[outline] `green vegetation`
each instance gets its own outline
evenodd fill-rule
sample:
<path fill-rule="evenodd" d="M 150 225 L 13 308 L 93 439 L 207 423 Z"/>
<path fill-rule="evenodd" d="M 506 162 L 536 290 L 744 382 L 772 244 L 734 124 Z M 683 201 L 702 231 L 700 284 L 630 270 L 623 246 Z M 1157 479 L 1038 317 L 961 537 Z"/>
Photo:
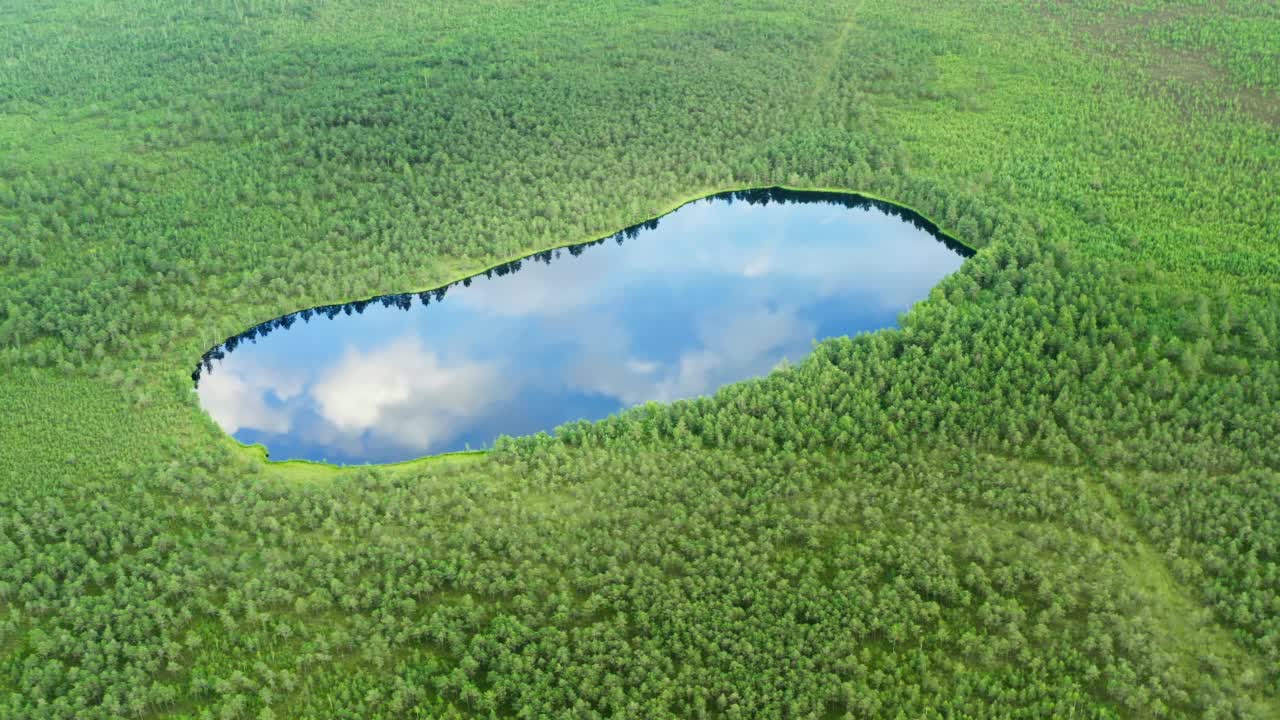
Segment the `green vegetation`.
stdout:
<path fill-rule="evenodd" d="M 381 2 L 274 0 L 48 2 L 8 2 L 0 16 L 0 718 L 525 717 L 1280 717 L 1280 87 L 1280 9 L 1258 2 L 825 2 Z M 506 440 L 490 454 L 357 470 L 268 462 L 225 436 L 198 408 L 187 376 L 202 351 L 256 323 L 303 307 L 424 288 L 524 252 L 601 236 L 712 189 L 775 184 L 860 190 L 914 206 L 981 251 L 890 331 L 821 343 L 805 362 L 699 400 L 647 407 L 549 436 Z"/>

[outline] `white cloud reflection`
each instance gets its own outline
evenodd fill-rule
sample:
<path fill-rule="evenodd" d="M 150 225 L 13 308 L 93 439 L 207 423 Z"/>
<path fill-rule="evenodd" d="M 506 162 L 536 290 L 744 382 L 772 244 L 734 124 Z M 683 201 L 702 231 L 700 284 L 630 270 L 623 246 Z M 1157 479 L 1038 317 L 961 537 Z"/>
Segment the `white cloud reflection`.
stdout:
<path fill-rule="evenodd" d="M 508 318 L 564 313 L 606 303 L 624 291 L 609 270 L 624 262 L 630 275 L 679 275 L 712 273 L 758 280 L 768 279 L 801 282 L 817 297 L 830 297 L 856 287 L 867 301 L 883 308 L 901 308 L 926 295 L 939 278 L 958 267 L 961 259 L 941 243 L 926 237 L 924 232 L 900 219 L 873 209 L 851 209 L 836 205 L 754 205 L 739 200 L 731 204 L 697 202 L 661 219 L 657 228 L 625 242 L 621 252 L 611 247 L 588 247 L 580 257 L 570 258 L 566 252 L 549 266 L 527 259 L 520 273 L 476 281 L 471 288 L 458 291 L 456 300 L 469 308 Z"/>
<path fill-rule="evenodd" d="M 468 420 L 484 413 L 500 395 L 513 390 L 494 364 L 472 363 L 446 365 L 416 337 L 403 337 L 367 353 L 349 347 L 338 365 L 324 370 L 310 391 L 320 415 L 341 433 L 356 434 L 370 431 L 410 448 L 428 448 L 447 442 L 460 433 Z"/>
<path fill-rule="evenodd" d="M 515 379 L 505 377 L 496 363 L 445 363 L 415 335 L 406 335 L 366 351 L 348 347 L 337 361 L 312 371 L 303 368 L 290 372 L 251 363 L 246 353 L 233 353 L 202 379 L 199 388 L 202 405 L 228 434 L 250 429 L 269 434 L 293 433 L 307 444 L 332 448 L 339 453 L 356 456 L 378 447 L 394 446 L 419 454 L 435 451 L 466 431 L 471 420 L 485 415 L 497 399 L 519 387 Z"/>
<path fill-rule="evenodd" d="M 918 242 L 925 233 L 902 220 L 873 209 L 851 209 L 836 205 L 755 205 L 737 201 L 727 207 L 700 203 L 682 210 L 657 230 L 678 237 L 697 237 L 694 257 L 701 269 L 754 279 L 783 277 L 805 282 L 810 290 L 822 298 L 857 288 L 867 300 L 886 308 L 899 308 L 925 295 L 938 279 L 960 265 L 960 258 L 938 241 Z M 656 254 L 642 259 L 655 270 L 670 260 Z"/>
<path fill-rule="evenodd" d="M 292 424 L 291 414 L 284 409 L 268 403 L 270 395 L 282 402 L 287 402 L 301 392 L 303 384 L 302 379 L 251 364 L 248 360 L 239 362 L 239 356 L 229 356 L 213 373 L 205 374 L 199 386 L 201 401 L 205 409 L 226 432 L 233 434 L 247 428 L 276 433 L 288 433 Z"/>
<path fill-rule="evenodd" d="M 798 362 L 810 349 L 820 326 L 852 333 L 886 324 L 962 262 L 950 250 L 895 217 L 836 206 L 756 206 L 739 202 L 690 205 L 617 249 L 611 241 L 571 258 L 566 251 L 549 265 L 527 259 L 519 272 L 453 288 L 444 303 L 388 317 L 375 308 L 365 317 L 340 317 L 334 325 L 297 326 L 289 334 L 312 333 L 312 345 L 279 342 L 276 335 L 232 353 L 199 383 L 202 405 L 229 434 L 254 429 L 293 447 L 273 456 L 388 460 L 456 449 L 464 441 L 489 442 L 489 432 L 549 430 L 578 412 L 598 412 L 604 397 L 624 406 L 710 394 L 727 383 L 768 373 L 784 357 Z M 335 342 L 355 342 L 342 351 L 309 354 L 305 348 L 332 348 Z M 287 371 L 264 364 L 273 356 Z M 281 347 L 274 356 L 264 346 Z"/>
<path fill-rule="evenodd" d="M 771 309 L 762 304 L 746 308 L 714 307 L 703 312 L 696 324 L 696 342 L 680 352 L 672 362 L 661 363 L 636 356 L 627 335 L 583 333 L 592 340 L 584 341 L 576 361 L 565 372 L 565 384 L 576 390 L 613 397 L 626 407 L 652 400 L 664 402 L 713 393 L 720 386 L 743 378 L 766 374 L 785 356 L 795 360 L 808 349 L 816 331 L 813 323 L 802 318 L 794 307 Z M 613 342 L 601 343 L 594 339 L 611 336 Z M 608 323 L 617 328 L 621 323 Z"/>

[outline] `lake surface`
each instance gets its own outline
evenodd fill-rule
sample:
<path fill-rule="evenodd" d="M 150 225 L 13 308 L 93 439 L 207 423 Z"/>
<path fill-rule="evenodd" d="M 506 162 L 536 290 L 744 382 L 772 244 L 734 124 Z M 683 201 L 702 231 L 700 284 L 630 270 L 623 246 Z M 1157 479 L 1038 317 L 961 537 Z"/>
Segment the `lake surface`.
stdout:
<path fill-rule="evenodd" d="M 345 464 L 393 462 L 441 452 L 489 447 L 497 436 L 531 434 L 582 418 L 597 419 L 650 400 L 667 401 L 709 394 L 724 384 L 766 374 L 783 360 L 800 361 L 817 339 L 894 326 L 899 316 L 972 253 L 910 211 L 856 196 L 772 189 L 721 194 L 690 203 L 667 215 L 599 241 L 530 256 L 438 290 L 305 310 L 260 325 L 207 352 L 193 374 L 202 407 L 229 433 L 244 443 L 264 443 L 272 460 L 301 458 Z"/>

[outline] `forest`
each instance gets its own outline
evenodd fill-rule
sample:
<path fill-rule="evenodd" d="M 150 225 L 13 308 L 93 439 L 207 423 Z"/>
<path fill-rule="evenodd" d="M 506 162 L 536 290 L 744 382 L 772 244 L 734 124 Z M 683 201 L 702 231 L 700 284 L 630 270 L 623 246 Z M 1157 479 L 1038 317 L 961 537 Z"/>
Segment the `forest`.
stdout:
<path fill-rule="evenodd" d="M 1280 5 L 1243 0 L 1198 0 L 697 2 L 198 0 L 6 2 L 0 15 L 0 717 L 9 718 L 941 718 L 1280 718 L 1280 40 Z M 859 193 L 910 209 L 976 253 L 888 330 L 821 341 L 803 361 L 697 399 L 639 406 L 605 420 L 497 442 L 493 451 L 368 468 L 271 462 L 222 433 L 195 400 L 193 370 L 225 341 L 292 313 L 387 297 L 425 301 L 457 280 L 542 251 L 598 241 L 709 193 L 773 187 Z"/>

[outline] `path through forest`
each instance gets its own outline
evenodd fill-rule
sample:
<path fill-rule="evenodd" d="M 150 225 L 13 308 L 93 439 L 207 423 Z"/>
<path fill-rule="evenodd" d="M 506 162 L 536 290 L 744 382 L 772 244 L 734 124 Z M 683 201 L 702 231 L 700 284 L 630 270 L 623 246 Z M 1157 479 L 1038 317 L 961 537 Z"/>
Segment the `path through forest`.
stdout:
<path fill-rule="evenodd" d="M 808 99 L 808 105 L 811 109 L 824 94 L 838 65 L 840 58 L 847 43 L 850 32 L 854 24 L 854 18 L 866 2 L 862 0 L 851 9 L 841 26 L 837 36 L 823 56 L 818 59 L 815 69 L 815 74 L 817 79 Z"/>
<path fill-rule="evenodd" d="M 1124 559 L 1126 573 L 1137 588 L 1149 598 L 1151 614 L 1158 621 L 1158 630 L 1164 634 L 1165 647 L 1172 657 L 1186 664 L 1218 654 L 1227 664 L 1256 679 L 1251 685 L 1253 710 L 1258 717 L 1280 717 L 1280 699 L 1263 696 L 1259 690 L 1267 675 L 1264 665 L 1254 654 L 1242 647 L 1232 633 L 1218 623 L 1211 610 L 1195 597 L 1193 591 L 1178 581 L 1162 554 L 1152 547 L 1132 516 L 1121 504 L 1103 478 L 1086 477 L 1085 481 L 1097 501 L 1105 507 L 1109 515 L 1133 540 L 1129 553 Z M 1193 675 L 1204 672 L 1203 668 L 1189 668 Z M 1131 482 L 1137 482 L 1137 478 L 1126 478 Z"/>

